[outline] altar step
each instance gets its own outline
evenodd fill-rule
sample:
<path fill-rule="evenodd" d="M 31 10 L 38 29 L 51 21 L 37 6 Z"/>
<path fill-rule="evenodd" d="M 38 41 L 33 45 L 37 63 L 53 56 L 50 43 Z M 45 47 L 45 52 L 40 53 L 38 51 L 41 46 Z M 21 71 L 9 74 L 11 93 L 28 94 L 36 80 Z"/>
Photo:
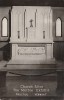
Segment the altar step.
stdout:
<path fill-rule="evenodd" d="M 23 60 L 25 61 L 11 60 L 7 63 L 7 71 L 14 74 L 19 75 L 44 75 L 48 74 L 53 73 L 56 71 L 56 63 L 54 59 L 50 59 L 52 60 L 40 61 L 42 60 L 38 61 L 40 60 L 36 61 L 38 60 L 34 61 L 33 60 L 31 61 L 25 60 L 27 61 Z"/>

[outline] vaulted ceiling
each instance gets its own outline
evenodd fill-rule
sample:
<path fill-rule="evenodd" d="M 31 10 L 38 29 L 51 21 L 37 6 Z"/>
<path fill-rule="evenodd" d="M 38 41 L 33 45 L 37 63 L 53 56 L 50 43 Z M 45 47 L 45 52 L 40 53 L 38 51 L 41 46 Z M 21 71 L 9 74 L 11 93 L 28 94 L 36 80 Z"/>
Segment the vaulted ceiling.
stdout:
<path fill-rule="evenodd" d="M 0 0 L 0 6 L 50 6 L 59 7 L 63 7 L 64 5 L 64 0 Z"/>

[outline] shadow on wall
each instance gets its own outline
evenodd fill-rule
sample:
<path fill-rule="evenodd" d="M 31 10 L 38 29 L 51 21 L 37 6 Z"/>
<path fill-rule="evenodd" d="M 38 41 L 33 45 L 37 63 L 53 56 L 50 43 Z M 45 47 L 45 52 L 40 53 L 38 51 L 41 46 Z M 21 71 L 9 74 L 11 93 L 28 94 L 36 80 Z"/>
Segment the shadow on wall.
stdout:
<path fill-rule="evenodd" d="M 55 42 L 53 48 L 53 54 L 56 60 L 60 60 L 64 61 L 64 42 Z"/>
<path fill-rule="evenodd" d="M 10 44 L 8 43 L 5 44 L 4 42 L 0 43 L 0 62 L 1 60 L 5 60 L 8 61 L 10 59 Z M 2 44 L 2 45 L 1 45 Z"/>

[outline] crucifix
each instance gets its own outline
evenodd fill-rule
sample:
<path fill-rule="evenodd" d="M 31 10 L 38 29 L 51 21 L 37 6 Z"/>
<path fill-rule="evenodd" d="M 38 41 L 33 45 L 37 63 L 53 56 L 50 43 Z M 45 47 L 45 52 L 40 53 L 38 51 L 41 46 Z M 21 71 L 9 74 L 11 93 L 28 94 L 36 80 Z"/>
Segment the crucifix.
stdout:
<path fill-rule="evenodd" d="M 33 23 L 32 25 L 33 20 L 31 18 L 30 23 L 30 27 L 33 27 Z"/>

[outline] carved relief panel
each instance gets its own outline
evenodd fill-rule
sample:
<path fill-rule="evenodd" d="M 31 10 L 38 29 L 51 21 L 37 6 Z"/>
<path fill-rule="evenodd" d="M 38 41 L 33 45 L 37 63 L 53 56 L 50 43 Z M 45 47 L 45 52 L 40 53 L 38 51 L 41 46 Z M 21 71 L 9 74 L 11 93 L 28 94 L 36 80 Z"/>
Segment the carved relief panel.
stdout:
<path fill-rule="evenodd" d="M 16 44 L 16 54 L 15 59 L 17 59 L 21 60 L 19 59 L 23 60 L 21 59 L 28 60 L 45 60 L 46 58 L 46 45 L 42 46 L 43 47 L 38 46 L 34 47 L 36 46 L 31 47 L 27 46 L 28 47 L 23 46 L 23 48 L 21 44 Z"/>

